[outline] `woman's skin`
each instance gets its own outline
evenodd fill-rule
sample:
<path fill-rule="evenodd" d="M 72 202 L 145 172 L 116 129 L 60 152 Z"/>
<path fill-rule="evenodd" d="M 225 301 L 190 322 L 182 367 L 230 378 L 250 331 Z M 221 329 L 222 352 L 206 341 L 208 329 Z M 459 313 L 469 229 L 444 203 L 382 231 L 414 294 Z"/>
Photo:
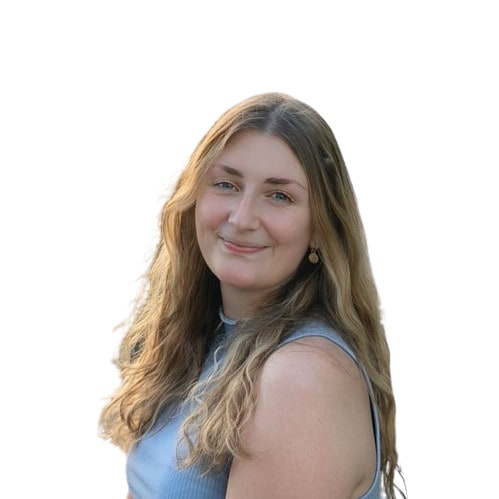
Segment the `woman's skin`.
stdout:
<path fill-rule="evenodd" d="M 367 386 L 358 368 L 351 358 L 338 347 L 321 338 L 309 338 L 283 347 L 270 356 L 263 368 L 258 385 L 255 416 L 243 431 L 243 443 L 251 458 L 233 458 L 226 495 L 226 499 L 337 499 L 358 498 L 368 490 L 374 478 L 376 462 L 374 439 Z"/>

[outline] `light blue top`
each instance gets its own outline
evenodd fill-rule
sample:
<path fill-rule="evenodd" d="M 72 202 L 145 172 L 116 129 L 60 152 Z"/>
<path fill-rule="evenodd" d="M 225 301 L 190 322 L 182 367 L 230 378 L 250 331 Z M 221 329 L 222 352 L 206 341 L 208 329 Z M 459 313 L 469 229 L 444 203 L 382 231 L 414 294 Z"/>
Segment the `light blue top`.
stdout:
<path fill-rule="evenodd" d="M 182 404 L 179 408 L 164 412 L 151 431 L 144 436 L 130 451 L 127 460 L 127 480 L 133 499 L 224 499 L 228 480 L 230 464 L 221 473 L 202 476 L 202 472 L 197 465 L 180 471 L 177 465 L 177 444 L 179 437 L 179 428 L 189 412 L 188 404 Z M 311 322 L 297 330 L 279 344 L 278 348 L 289 343 L 305 337 L 317 336 L 330 340 L 344 351 L 356 362 L 356 358 L 352 350 L 335 330 L 321 323 Z M 376 444 L 376 473 L 372 485 L 362 499 L 379 499 L 381 487 L 380 458 L 380 431 L 377 411 L 373 401 L 371 384 L 363 368 L 359 366 L 365 377 L 369 388 Z M 224 327 L 217 338 L 206 359 L 201 375 L 206 378 L 223 359 L 224 351 L 220 346 L 224 336 L 232 332 L 235 322 L 221 315 Z"/>

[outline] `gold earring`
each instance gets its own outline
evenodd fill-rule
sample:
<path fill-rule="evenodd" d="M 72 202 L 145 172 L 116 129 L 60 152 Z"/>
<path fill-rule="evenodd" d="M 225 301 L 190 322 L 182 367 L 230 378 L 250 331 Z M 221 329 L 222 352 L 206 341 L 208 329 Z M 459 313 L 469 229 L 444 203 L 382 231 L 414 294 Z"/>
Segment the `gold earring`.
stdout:
<path fill-rule="evenodd" d="M 313 264 L 317 264 L 319 260 L 319 257 L 317 253 L 317 249 L 315 248 L 311 248 L 308 258 L 309 262 Z"/>

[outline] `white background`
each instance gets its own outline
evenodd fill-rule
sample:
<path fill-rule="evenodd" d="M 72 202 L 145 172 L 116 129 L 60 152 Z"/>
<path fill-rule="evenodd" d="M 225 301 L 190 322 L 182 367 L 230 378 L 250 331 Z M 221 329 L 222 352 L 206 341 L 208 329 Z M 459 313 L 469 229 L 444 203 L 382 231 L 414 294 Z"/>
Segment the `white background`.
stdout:
<path fill-rule="evenodd" d="M 333 127 L 353 179 L 366 228 L 392 354 L 393 381 L 398 405 L 398 447 L 411 499 L 492 497 L 497 493 L 497 323 L 498 245 L 497 241 L 498 99 L 498 17 L 491 1 L 331 1 L 173 2 L 6 0 L 0 6 L 0 82 L 1 352 L 1 497 L 122 498 L 126 495 L 123 454 L 96 437 L 99 410 L 118 381 L 110 359 L 115 355 L 121 334 L 111 331 L 130 312 L 130 305 L 157 238 L 157 217 L 168 190 L 201 136 L 222 112 L 245 97 L 264 91 L 284 91 L 314 106 Z"/>

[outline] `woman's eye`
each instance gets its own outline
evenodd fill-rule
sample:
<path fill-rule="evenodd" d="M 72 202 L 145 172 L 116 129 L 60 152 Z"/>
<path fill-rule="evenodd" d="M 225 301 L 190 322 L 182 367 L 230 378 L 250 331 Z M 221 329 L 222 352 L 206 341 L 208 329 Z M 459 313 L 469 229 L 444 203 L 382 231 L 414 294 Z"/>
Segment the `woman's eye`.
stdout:
<path fill-rule="evenodd" d="M 235 190 L 235 186 L 231 182 L 225 181 L 217 181 L 219 182 L 214 182 L 214 186 L 220 190 Z"/>
<path fill-rule="evenodd" d="M 272 194 L 272 198 L 276 201 L 280 203 L 291 203 L 292 201 L 290 197 L 286 194 L 282 192 L 278 191 Z"/>

